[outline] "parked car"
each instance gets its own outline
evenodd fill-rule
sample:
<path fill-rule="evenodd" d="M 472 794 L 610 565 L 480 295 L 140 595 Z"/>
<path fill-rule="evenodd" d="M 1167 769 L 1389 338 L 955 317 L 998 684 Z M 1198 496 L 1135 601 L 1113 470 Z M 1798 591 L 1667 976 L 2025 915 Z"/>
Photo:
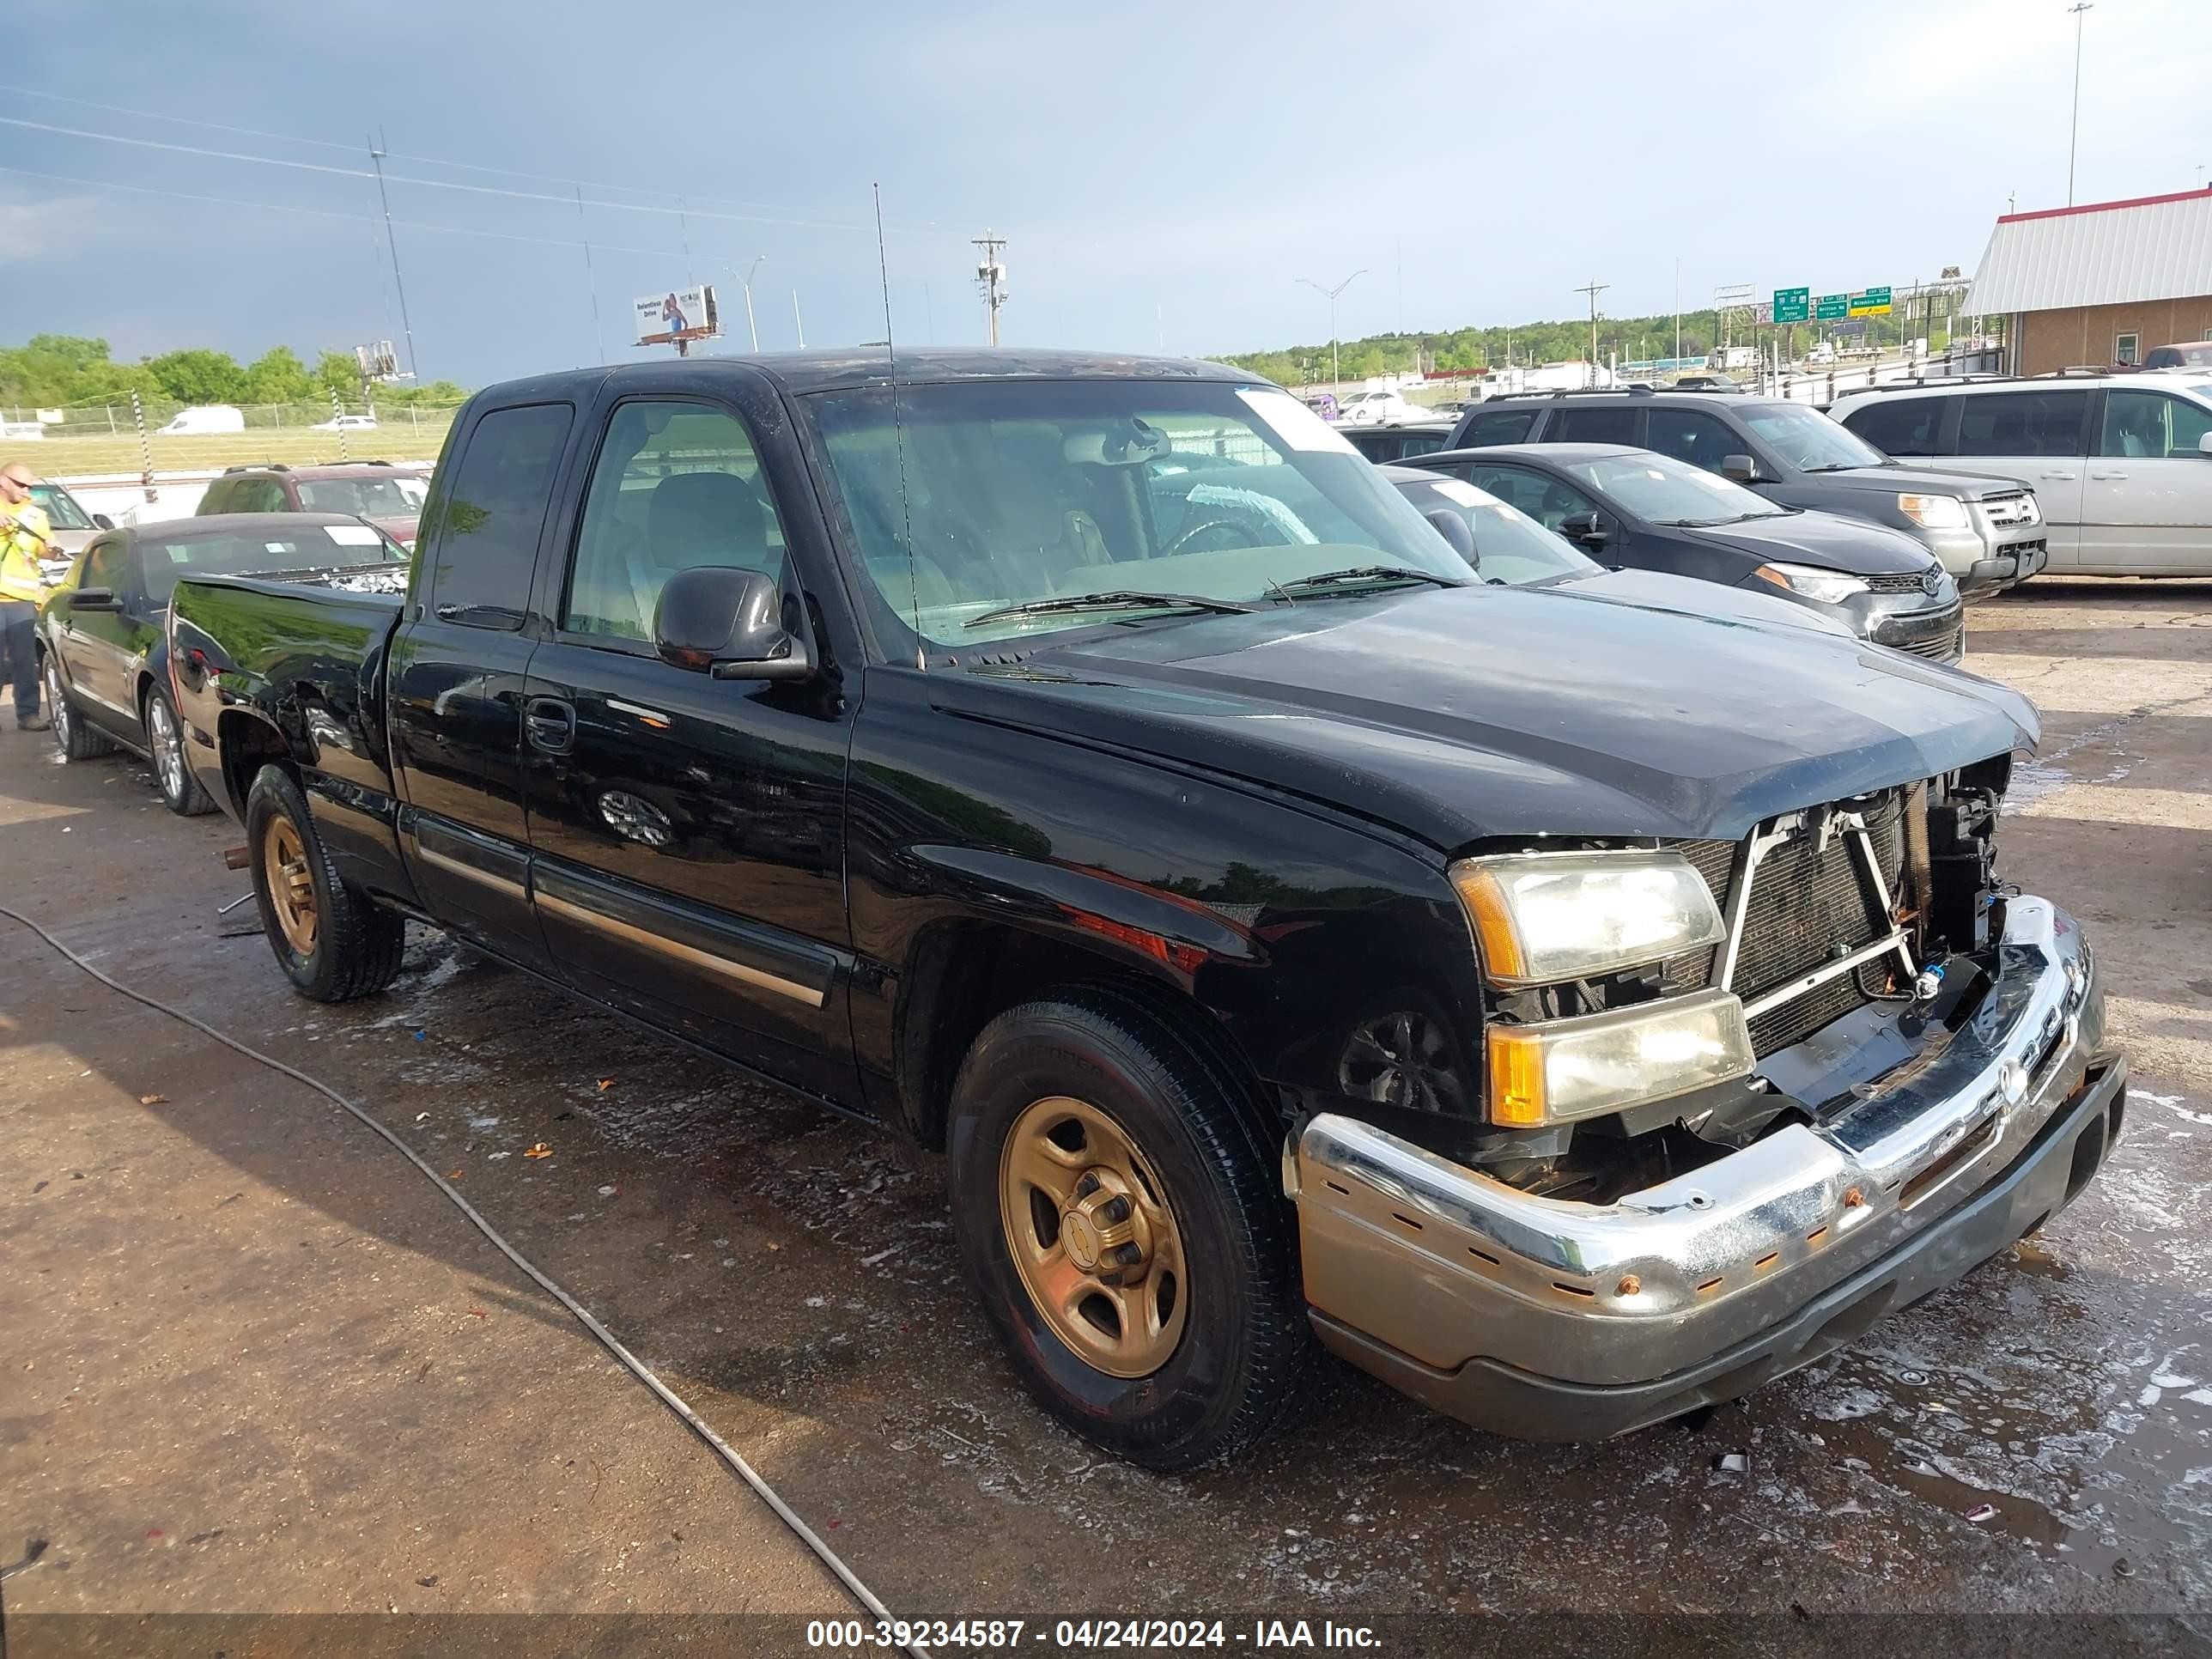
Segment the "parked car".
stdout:
<path fill-rule="evenodd" d="M 338 431 L 376 429 L 379 422 L 372 414 L 339 413 L 328 421 L 316 423 L 309 428 L 317 431 Z"/>
<path fill-rule="evenodd" d="M 1304 403 L 1325 422 L 1334 422 L 1340 419 L 1341 412 L 1336 398 L 1332 392 L 1308 391 L 1297 394 Z"/>
<path fill-rule="evenodd" d="M 113 528 L 112 520 L 106 514 L 89 513 L 65 487 L 48 480 L 31 485 L 32 500 L 47 514 L 51 532 L 50 553 L 40 558 L 41 575 L 50 586 L 64 578 L 71 562 L 98 531 Z"/>
<path fill-rule="evenodd" d="M 1341 434 L 1357 452 L 1375 463 L 1387 463 L 1443 449 L 1455 428 L 1453 420 L 1420 421 L 1388 427 L 1347 426 Z"/>
<path fill-rule="evenodd" d="M 312 512 L 350 514 L 367 520 L 404 544 L 413 544 L 428 485 L 420 469 L 374 459 L 362 463 L 296 466 L 276 463 L 230 467 L 209 486 L 196 511 L 204 515 L 257 512 Z"/>
<path fill-rule="evenodd" d="M 1732 626 L 1746 623 L 1771 627 L 1806 629 L 1831 635 L 1854 637 L 1854 629 L 1822 608 L 1808 607 L 1743 586 L 1727 586 L 1657 571 L 1601 564 L 1567 540 L 1498 497 L 1460 478 L 1407 465 L 1383 465 L 1382 473 L 1488 584 L 1546 587 L 1550 591 L 1588 599 L 1709 617 Z"/>
<path fill-rule="evenodd" d="M 1363 391 L 1341 399 L 1340 419 L 1346 424 L 1355 426 L 1394 424 L 1422 421 L 1429 418 L 1431 412 L 1413 404 L 1395 391 Z"/>
<path fill-rule="evenodd" d="M 1962 594 L 1970 598 L 2001 592 L 2042 569 L 2047 556 L 2035 491 L 2004 478 L 1971 479 L 1947 471 L 1907 470 L 1807 404 L 1748 394 L 1626 392 L 1548 394 L 1496 399 L 1462 420 L 1448 447 L 1527 442 L 1607 442 L 1650 449 L 1744 484 L 1778 504 L 1850 516 L 1903 532 L 1923 544 L 1952 574 Z"/>
<path fill-rule="evenodd" d="M 2212 574 L 2212 385 L 2163 374 L 1921 383 L 1838 398 L 1833 412 L 1851 433 L 1921 465 L 2002 476 L 2033 487 L 2045 514 L 2051 568 L 2070 574 L 2143 576 Z"/>
<path fill-rule="evenodd" d="M 1616 445 L 1563 443 L 1443 452 L 1407 465 L 1469 482 L 1612 563 L 1761 591 L 1825 614 L 1860 637 L 1943 663 L 1958 661 L 1963 650 L 1962 604 L 1954 580 L 1923 546 L 1905 534 L 1859 520 L 1778 505 L 1746 488 L 1668 457 Z"/>
<path fill-rule="evenodd" d="M 2072 919 L 2004 880 L 1996 831 L 2014 750 L 2033 744 L 2036 716 L 2016 693 L 1839 637 L 1483 582 L 1378 471 L 1288 393 L 1223 365 L 1035 351 L 900 353 L 862 350 L 594 367 L 480 391 L 453 422 L 405 598 L 213 574 L 178 585 L 170 661 L 196 776 L 241 823 L 271 954 L 301 995 L 339 1002 L 389 985 L 412 916 L 827 1103 L 945 1152 L 953 1232 L 969 1280 L 1022 1381 L 1077 1434 L 1154 1468 L 1231 1458 L 1284 1419 L 1314 1340 L 1444 1410 L 1514 1434 L 1594 1439 L 1679 1415 L 1813 1361 L 2039 1226 L 2082 1189 L 2117 1133 L 2128 1069 L 2106 1036 L 2096 965 Z"/>
<path fill-rule="evenodd" d="M 2154 347 L 2146 355 L 2142 367 L 2148 370 L 2171 369 L 2212 370 L 2212 338 L 2200 341 L 2183 342 Z"/>
<path fill-rule="evenodd" d="M 210 811 L 213 805 L 186 765 L 168 670 L 165 616 L 176 583 L 183 574 L 319 569 L 404 574 L 404 550 L 386 536 L 356 519 L 323 514 L 178 520 L 100 531 L 40 608 L 36 646 L 54 740 L 65 761 L 84 761 L 122 747 L 152 760 L 158 789 L 172 811 L 188 817 Z"/>
<path fill-rule="evenodd" d="M 155 435 L 222 434 L 245 431 L 245 419 L 241 410 L 231 405 L 191 406 L 181 410 L 167 423 L 157 429 Z"/>

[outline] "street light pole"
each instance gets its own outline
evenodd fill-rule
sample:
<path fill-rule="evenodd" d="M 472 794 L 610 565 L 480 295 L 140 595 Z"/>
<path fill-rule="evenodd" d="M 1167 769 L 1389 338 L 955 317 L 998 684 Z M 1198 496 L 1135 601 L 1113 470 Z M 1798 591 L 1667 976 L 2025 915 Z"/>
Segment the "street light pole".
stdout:
<path fill-rule="evenodd" d="M 2075 68 L 2072 118 L 2069 134 L 2069 180 L 2067 201 L 2069 207 L 2074 204 L 2075 189 L 2075 153 L 2078 138 L 2078 120 L 2084 13 L 2094 8 L 2090 0 L 2078 0 L 2067 10 L 2075 16 L 2077 24 L 2076 58 Z"/>
<path fill-rule="evenodd" d="M 1302 278 L 1297 280 L 1303 285 L 1307 286 L 1325 295 L 1329 302 L 1332 369 L 1332 391 L 1340 392 L 1340 378 L 1336 319 L 1336 304 L 1338 298 L 1359 275 L 1366 273 L 1364 268 L 1353 272 L 1332 289 L 1309 279 Z"/>

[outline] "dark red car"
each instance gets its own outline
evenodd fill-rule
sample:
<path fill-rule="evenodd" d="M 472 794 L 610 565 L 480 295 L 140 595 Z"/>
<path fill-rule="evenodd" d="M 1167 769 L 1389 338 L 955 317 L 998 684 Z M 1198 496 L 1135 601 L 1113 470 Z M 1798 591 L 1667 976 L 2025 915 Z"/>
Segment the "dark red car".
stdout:
<path fill-rule="evenodd" d="M 294 466 L 274 463 L 230 467 L 210 485 L 197 510 L 198 515 L 264 512 L 340 513 L 363 518 L 404 545 L 412 547 L 428 481 L 428 468 L 374 460 L 362 463 Z"/>

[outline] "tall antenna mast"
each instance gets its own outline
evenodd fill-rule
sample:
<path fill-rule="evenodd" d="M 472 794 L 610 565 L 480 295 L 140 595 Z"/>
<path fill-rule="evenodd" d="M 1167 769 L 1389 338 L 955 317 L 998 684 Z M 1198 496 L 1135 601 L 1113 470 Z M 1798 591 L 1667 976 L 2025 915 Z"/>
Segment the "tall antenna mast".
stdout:
<path fill-rule="evenodd" d="M 406 340 L 410 377 L 420 384 L 418 368 L 392 222 L 381 163 L 386 153 L 380 137 L 369 143 L 369 155 L 374 167 L 381 210 L 387 236 L 387 244 L 392 263 L 395 290 L 398 295 L 404 337 Z"/>
<path fill-rule="evenodd" d="M 890 369 L 890 390 L 898 471 L 903 529 L 909 568 L 910 617 L 916 640 L 916 670 L 926 672 L 926 643 L 919 626 L 918 574 L 915 554 L 899 406 L 887 264 L 880 204 L 880 183 L 872 185 L 878 243 L 879 276 L 885 318 L 885 347 Z"/>
<path fill-rule="evenodd" d="M 1007 298 L 1005 290 L 1006 268 L 999 255 L 1006 244 L 1006 239 L 996 235 L 988 229 L 983 236 L 972 240 L 981 252 L 977 269 L 977 280 L 983 294 L 988 327 L 989 343 L 995 348 L 1000 343 L 999 313 Z"/>

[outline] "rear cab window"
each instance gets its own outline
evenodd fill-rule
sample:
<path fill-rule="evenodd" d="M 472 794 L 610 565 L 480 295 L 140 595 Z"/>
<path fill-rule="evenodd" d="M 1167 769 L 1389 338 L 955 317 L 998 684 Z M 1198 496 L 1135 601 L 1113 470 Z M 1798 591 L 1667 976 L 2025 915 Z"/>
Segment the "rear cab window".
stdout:
<path fill-rule="evenodd" d="M 565 402 L 515 406 L 489 411 L 477 422 L 449 480 L 441 468 L 425 509 L 424 524 L 437 526 L 427 567 L 432 614 L 442 622 L 511 632 L 523 627 L 543 526 L 552 501 L 554 483 L 574 420 L 574 408 Z"/>

